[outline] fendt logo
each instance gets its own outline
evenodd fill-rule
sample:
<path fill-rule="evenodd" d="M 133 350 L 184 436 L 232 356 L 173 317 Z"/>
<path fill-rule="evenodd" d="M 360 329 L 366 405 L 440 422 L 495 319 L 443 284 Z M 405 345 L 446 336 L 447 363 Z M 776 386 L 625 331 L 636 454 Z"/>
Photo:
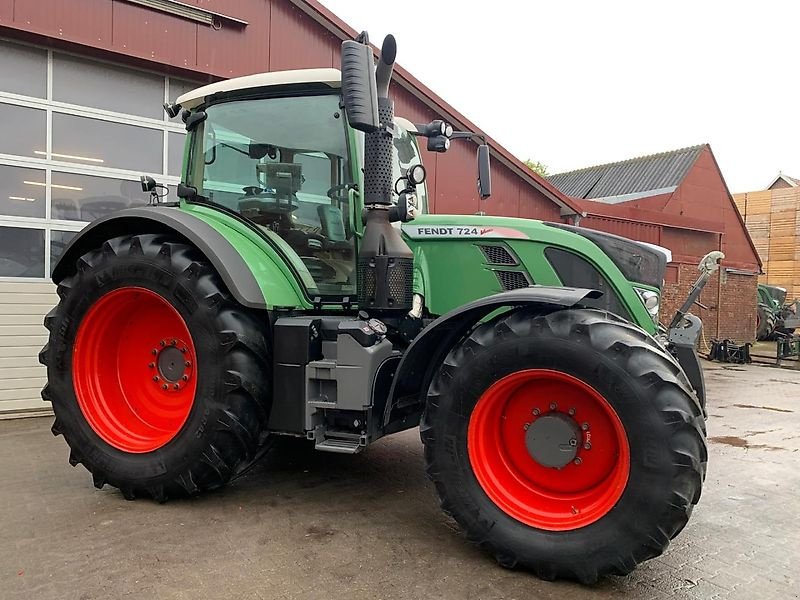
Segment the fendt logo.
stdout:
<path fill-rule="evenodd" d="M 412 238 L 484 238 L 527 239 L 526 235 L 520 231 L 515 229 L 503 227 L 487 227 L 465 226 L 454 225 L 452 226 L 431 226 L 403 225 L 402 229 L 405 234 Z"/>

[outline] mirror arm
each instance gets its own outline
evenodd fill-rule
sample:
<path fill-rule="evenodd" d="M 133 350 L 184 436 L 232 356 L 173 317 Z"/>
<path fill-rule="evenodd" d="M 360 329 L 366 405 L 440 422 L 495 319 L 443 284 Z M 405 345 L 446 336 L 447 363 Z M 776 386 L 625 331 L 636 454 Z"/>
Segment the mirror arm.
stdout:
<path fill-rule="evenodd" d="M 487 144 L 486 136 L 484 134 L 466 131 L 454 131 L 450 138 L 451 139 L 471 139 L 476 141 L 480 141 L 480 143 Z"/>
<path fill-rule="evenodd" d="M 448 138 L 452 140 L 457 139 L 472 139 L 480 142 L 486 144 L 487 142 L 485 134 L 466 131 L 454 131 Z M 408 134 L 415 137 L 424 137 L 426 138 L 431 137 L 424 132 L 416 131 L 407 131 Z M 437 136 L 432 137 L 438 137 L 438 133 Z"/>

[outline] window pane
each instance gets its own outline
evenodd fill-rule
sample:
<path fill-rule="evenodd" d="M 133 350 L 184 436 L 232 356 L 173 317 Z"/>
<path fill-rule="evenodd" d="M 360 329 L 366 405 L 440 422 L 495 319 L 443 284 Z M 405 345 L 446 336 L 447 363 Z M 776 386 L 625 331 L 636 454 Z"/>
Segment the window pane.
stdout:
<path fill-rule="evenodd" d="M 52 275 L 53 270 L 58 260 L 61 256 L 69 243 L 79 232 L 71 231 L 51 230 L 51 234 L 50 255 L 51 259 L 50 266 L 50 274 Z"/>
<path fill-rule="evenodd" d="M 4 42 L 0 42 L 0 91 L 44 98 L 46 93 L 47 51 Z"/>
<path fill-rule="evenodd" d="M 44 277 L 44 230 L 8 227 L 0 227 L 0 276 L 25 277 Z"/>
<path fill-rule="evenodd" d="M 46 144 L 46 112 L 42 110 L 0 103 L 0 123 L 2 123 L 2 131 L 0 135 L 0 153 L 45 158 Z"/>
<path fill-rule="evenodd" d="M 0 166 L 0 214 L 10 216 L 35 217 L 44 218 L 46 202 L 46 176 L 44 170 L 11 166 Z"/>
<path fill-rule="evenodd" d="M 140 181 L 134 181 L 58 172 L 54 171 L 52 175 L 52 219 L 91 221 L 114 211 L 147 203 L 148 198 L 141 190 Z"/>
<path fill-rule="evenodd" d="M 53 159 L 84 164 L 120 168 L 151 173 L 162 173 L 163 132 L 156 130 L 63 114 L 53 114 Z"/>
<path fill-rule="evenodd" d="M 182 168 L 183 154 L 184 146 L 186 135 L 182 133 L 170 132 L 168 134 L 168 174 L 173 176 L 180 177 Z"/>
<path fill-rule="evenodd" d="M 69 56 L 55 54 L 53 58 L 53 100 L 158 119 L 163 119 L 164 77 L 132 70 L 117 66 L 89 61 Z"/>

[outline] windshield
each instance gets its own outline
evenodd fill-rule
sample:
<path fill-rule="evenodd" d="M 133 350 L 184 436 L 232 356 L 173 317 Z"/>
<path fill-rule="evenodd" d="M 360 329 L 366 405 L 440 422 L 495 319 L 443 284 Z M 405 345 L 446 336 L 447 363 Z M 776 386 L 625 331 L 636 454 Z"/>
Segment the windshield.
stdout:
<path fill-rule="evenodd" d="M 187 181 L 204 200 L 232 209 L 255 223 L 285 251 L 295 253 L 306 266 L 316 285 L 316 292 L 326 295 L 355 294 L 354 249 L 349 213 L 348 191 L 351 183 L 344 123 L 337 95 L 258 99 L 227 102 L 206 108 L 207 118 L 197 130 Z M 198 152 L 197 136 L 202 136 L 202 152 Z"/>

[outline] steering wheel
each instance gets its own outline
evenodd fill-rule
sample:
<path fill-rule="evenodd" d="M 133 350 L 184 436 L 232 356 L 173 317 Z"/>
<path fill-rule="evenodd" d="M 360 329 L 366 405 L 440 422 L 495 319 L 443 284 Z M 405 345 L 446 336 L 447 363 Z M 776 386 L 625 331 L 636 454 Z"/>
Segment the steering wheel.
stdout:
<path fill-rule="evenodd" d="M 328 189 L 327 196 L 332 200 L 343 202 L 349 202 L 349 194 L 347 193 L 354 185 L 350 183 L 341 184 L 335 185 Z M 345 194 L 341 194 L 342 191 Z"/>

